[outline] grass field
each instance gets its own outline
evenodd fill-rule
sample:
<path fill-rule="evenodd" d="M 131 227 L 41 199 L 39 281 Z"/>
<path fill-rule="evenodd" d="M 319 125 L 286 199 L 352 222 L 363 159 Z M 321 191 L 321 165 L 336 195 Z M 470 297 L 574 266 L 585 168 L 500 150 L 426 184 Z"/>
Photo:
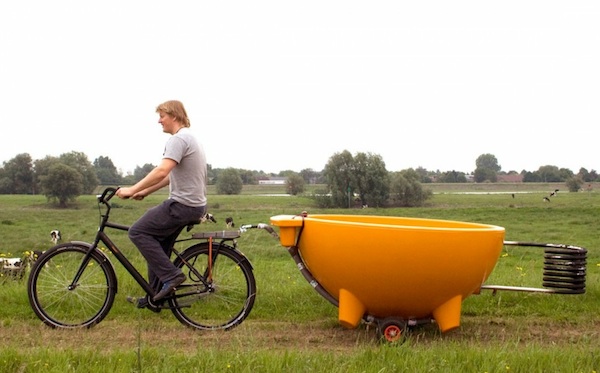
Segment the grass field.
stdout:
<path fill-rule="evenodd" d="M 8 372 L 296 372 L 595 372 L 600 370 L 600 249 L 600 193 L 594 187 L 586 192 L 568 193 L 564 184 L 432 184 L 433 198 L 421 208 L 321 210 L 306 196 L 270 196 L 284 193 L 283 186 L 255 186 L 245 188 L 240 196 L 219 196 L 210 191 L 209 208 L 219 222 L 196 227 L 194 231 L 223 229 L 225 217 L 232 216 L 237 224 L 267 223 L 272 215 L 328 212 L 449 219 L 498 225 L 506 228 L 506 240 L 568 244 L 588 248 L 586 294 L 572 295 L 483 291 L 464 300 L 460 328 L 441 334 L 435 324 L 421 325 L 412 330 L 405 343 L 396 346 L 377 342 L 374 326 L 364 324 L 355 329 L 345 329 L 337 324 L 337 309 L 315 292 L 299 272 L 285 248 L 263 231 L 247 231 L 239 240 L 240 249 L 252 260 L 258 288 L 256 304 L 249 318 L 229 332 L 201 332 L 185 328 L 168 312 L 155 313 L 136 309 L 125 301 L 126 295 L 139 295 L 139 287 L 116 262 L 119 290 L 113 308 L 105 320 L 91 329 L 77 330 L 55 330 L 42 325 L 29 306 L 25 281 L 3 280 L 0 292 L 0 371 Z M 81 196 L 73 208 L 59 209 L 47 204 L 44 196 L 0 196 L 0 255 L 18 256 L 27 250 L 43 250 L 51 246 L 49 231 L 60 228 L 64 240 L 91 241 L 96 231 L 98 214 L 94 196 Z M 538 249 L 506 247 L 486 284 L 541 287 L 543 256 Z M 114 201 L 113 221 L 130 225 L 145 209 L 161 202 L 163 193 L 141 201 Z M 143 273 L 144 263 L 123 233 L 118 232 L 112 236 Z M 555 189 L 561 190 L 546 203 L 542 199 Z"/>

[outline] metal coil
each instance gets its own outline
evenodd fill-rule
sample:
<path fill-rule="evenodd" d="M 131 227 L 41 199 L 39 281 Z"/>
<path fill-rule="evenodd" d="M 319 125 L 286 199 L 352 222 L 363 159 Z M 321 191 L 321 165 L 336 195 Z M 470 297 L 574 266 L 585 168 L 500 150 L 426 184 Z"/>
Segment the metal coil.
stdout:
<path fill-rule="evenodd" d="M 555 292 L 565 294 L 581 294 L 585 292 L 586 282 L 587 250 L 577 247 L 567 246 L 561 247 L 546 247 L 544 250 L 544 256 L 543 287 L 551 289 Z"/>

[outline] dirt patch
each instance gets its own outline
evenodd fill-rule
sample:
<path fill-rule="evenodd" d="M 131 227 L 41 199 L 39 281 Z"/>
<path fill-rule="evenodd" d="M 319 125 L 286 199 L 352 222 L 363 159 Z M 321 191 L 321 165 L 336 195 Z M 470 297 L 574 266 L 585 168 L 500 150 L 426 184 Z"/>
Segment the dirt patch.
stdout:
<path fill-rule="evenodd" d="M 239 350 L 285 350 L 290 348 L 316 351 L 349 352 L 378 343 L 375 325 L 362 325 L 355 329 L 346 329 L 336 324 L 334 320 L 298 324 L 294 323 L 246 320 L 243 324 L 230 331 L 199 331 L 187 328 L 175 322 L 147 319 L 128 323 L 120 321 L 106 320 L 91 329 L 75 329 L 71 330 L 53 329 L 43 325 L 27 323 L 14 323 L 3 327 L 0 348 L 36 348 L 60 350 L 94 349 L 106 352 L 142 349 L 163 349 L 167 346 L 182 353 L 217 348 L 233 348 Z M 523 323 L 515 319 L 488 319 L 477 317 L 464 317 L 460 328 L 441 334 L 435 324 L 421 325 L 411 329 L 409 336 L 411 343 L 422 344 L 438 343 L 442 340 L 462 343 L 493 344 L 503 343 L 520 344 L 537 343 L 543 345 L 567 345 L 584 340 L 597 340 L 600 335 L 600 321 L 572 324 L 566 322 L 558 323 L 550 321 Z"/>

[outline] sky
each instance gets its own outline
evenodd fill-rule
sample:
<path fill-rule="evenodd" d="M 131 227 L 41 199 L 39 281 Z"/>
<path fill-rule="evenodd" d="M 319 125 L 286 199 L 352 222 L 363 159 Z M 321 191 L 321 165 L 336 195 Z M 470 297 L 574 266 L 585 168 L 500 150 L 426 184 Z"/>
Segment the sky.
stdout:
<path fill-rule="evenodd" d="M 99 156 L 109 157 L 124 175 L 145 164 L 159 164 L 168 135 L 163 133 L 154 108 L 166 100 L 177 99 L 185 104 L 192 130 L 205 148 L 208 162 L 214 168 L 236 168 L 276 173 L 284 170 L 323 169 L 330 157 L 345 150 L 380 155 L 389 171 L 421 167 L 429 170 L 473 172 L 478 155 L 493 153 L 503 171 L 535 171 L 546 164 L 573 170 L 600 170 L 597 130 L 600 119 L 600 1 L 434 1 L 260 1 L 65 1 L 3 1 L 0 5 L 0 107 L 3 132 L 0 136 L 0 164 L 26 152 L 35 160 L 75 151 L 85 153 L 91 162 Z"/>

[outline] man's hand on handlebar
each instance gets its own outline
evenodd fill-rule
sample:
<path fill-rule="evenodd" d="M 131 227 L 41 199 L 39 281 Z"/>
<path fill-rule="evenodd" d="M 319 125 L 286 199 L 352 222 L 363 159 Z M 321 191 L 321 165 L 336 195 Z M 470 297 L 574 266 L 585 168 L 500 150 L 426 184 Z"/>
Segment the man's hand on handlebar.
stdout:
<path fill-rule="evenodd" d="M 145 196 L 142 191 L 140 192 L 134 193 L 132 189 L 130 188 L 119 188 L 116 193 L 117 196 L 122 199 L 128 199 L 130 198 L 136 200 L 143 200 Z"/>

